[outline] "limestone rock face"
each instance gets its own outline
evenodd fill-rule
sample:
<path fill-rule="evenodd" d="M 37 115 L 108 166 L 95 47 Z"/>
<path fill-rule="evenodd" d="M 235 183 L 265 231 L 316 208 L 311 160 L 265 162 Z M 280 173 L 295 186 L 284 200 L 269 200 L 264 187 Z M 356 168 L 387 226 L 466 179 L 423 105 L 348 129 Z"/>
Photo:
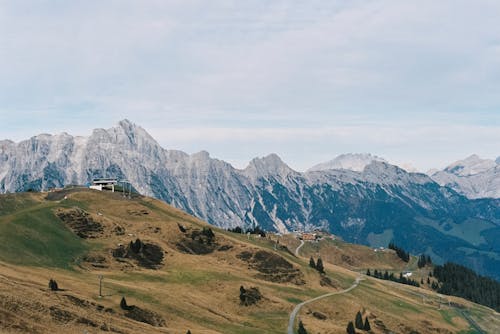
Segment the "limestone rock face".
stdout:
<path fill-rule="evenodd" d="M 285 231 L 323 229 L 340 236 L 348 241 L 376 246 L 386 246 L 391 239 L 397 240 L 398 244 L 415 254 L 425 252 L 432 255 L 436 262 L 457 259 L 481 272 L 500 278 L 500 250 L 494 236 L 500 234 L 500 207 L 498 161 L 487 161 L 473 156 L 432 175 L 409 172 L 378 157 L 367 154 L 347 154 L 303 172 L 294 171 L 275 154 L 253 159 L 245 169 L 240 170 L 223 161 L 211 157 L 207 151 L 191 154 L 162 148 L 143 128 L 124 119 L 111 129 L 95 129 L 89 137 L 74 137 L 65 133 L 57 135 L 42 134 L 18 143 L 7 140 L 0 141 L 0 193 L 32 190 L 36 191 L 73 184 L 87 185 L 95 177 L 112 177 L 130 182 L 140 193 L 161 199 L 214 225 L 225 228 L 260 226 L 263 230 Z M 466 198 L 495 197 L 472 200 Z"/>

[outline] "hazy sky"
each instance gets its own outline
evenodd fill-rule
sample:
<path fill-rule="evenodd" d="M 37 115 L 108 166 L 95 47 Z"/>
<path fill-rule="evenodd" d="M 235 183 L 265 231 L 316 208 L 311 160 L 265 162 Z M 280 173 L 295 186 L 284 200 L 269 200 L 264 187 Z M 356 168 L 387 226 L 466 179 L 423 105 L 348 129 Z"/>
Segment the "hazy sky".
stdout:
<path fill-rule="evenodd" d="M 421 0 L 415 1 L 250 1 L 159 1 L 0 1 L 0 137 L 20 141 L 42 132 L 88 135 L 93 127 L 109 128 L 125 117 L 144 127 L 167 149 L 179 149 L 192 153 L 206 149 L 213 156 L 243 167 L 253 157 L 276 152 L 293 168 L 301 170 L 345 152 L 370 152 L 396 163 L 408 162 L 422 170 L 439 167 L 474 153 L 486 158 L 496 158 L 500 153 L 500 1 Z"/>

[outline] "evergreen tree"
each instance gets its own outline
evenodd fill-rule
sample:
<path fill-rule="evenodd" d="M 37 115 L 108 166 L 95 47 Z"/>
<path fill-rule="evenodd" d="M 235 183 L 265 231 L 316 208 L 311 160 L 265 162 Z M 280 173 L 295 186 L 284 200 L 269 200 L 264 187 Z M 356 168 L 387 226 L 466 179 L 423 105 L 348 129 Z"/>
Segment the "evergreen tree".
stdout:
<path fill-rule="evenodd" d="M 407 252 L 402 248 L 395 245 L 393 241 L 392 240 L 389 244 L 388 248 L 391 249 L 395 250 L 396 253 L 399 258 L 406 262 L 409 262 L 410 254 Z"/>
<path fill-rule="evenodd" d="M 346 330 L 347 334 L 354 334 L 356 333 L 355 330 L 354 326 L 352 321 L 350 321 L 347 326 Z"/>
<path fill-rule="evenodd" d="M 368 317 L 365 320 L 365 322 L 363 328 L 366 331 L 370 331 L 371 329 L 371 327 L 369 322 Z"/>
<path fill-rule="evenodd" d="M 316 267 L 317 271 L 321 273 L 325 273 L 324 270 L 323 263 L 321 258 L 318 258 L 317 262 L 316 263 Z"/>
<path fill-rule="evenodd" d="M 368 276 L 372 276 L 371 275 L 370 269 L 367 269 L 366 275 Z"/>
<path fill-rule="evenodd" d="M 125 297 L 122 297 L 120 304 L 121 309 L 125 310 L 129 310 L 130 308 L 127 304 Z"/>
<path fill-rule="evenodd" d="M 364 326 L 362 316 L 360 312 L 361 311 L 358 311 L 355 318 L 355 327 L 358 329 L 363 329 Z"/>
<path fill-rule="evenodd" d="M 428 276 L 427 281 L 428 286 L 430 283 L 430 278 Z"/>
<path fill-rule="evenodd" d="M 472 301 L 495 309 L 497 312 L 500 311 L 500 282 L 490 278 L 481 276 L 476 273 L 472 270 L 463 266 L 453 263 L 446 263 L 443 265 L 434 266 L 434 276 L 440 283 L 433 283 L 433 287 L 440 293 L 462 297 Z"/>
<path fill-rule="evenodd" d="M 384 280 L 388 280 L 389 278 L 389 276 L 388 271 L 385 271 L 383 278 Z"/>
<path fill-rule="evenodd" d="M 246 289 L 242 286 L 240 286 L 240 296 L 239 294 L 240 302 L 243 303 L 244 303 L 246 299 Z"/>
<path fill-rule="evenodd" d="M 316 265 L 314 260 L 312 256 L 310 258 L 309 265 L 310 267 L 316 269 Z"/>
<path fill-rule="evenodd" d="M 191 334 L 191 331 L 189 329 L 186 334 Z"/>
<path fill-rule="evenodd" d="M 299 321 L 298 334 L 307 334 L 306 328 L 305 330 L 303 323 L 301 322 L 303 321 Z"/>
<path fill-rule="evenodd" d="M 50 279 L 49 282 L 49 289 L 52 291 L 58 291 L 59 289 L 58 290 L 58 285 L 56 281 L 52 279 Z"/>
<path fill-rule="evenodd" d="M 421 268 L 425 266 L 425 257 L 424 255 L 420 255 L 417 263 L 418 268 Z"/>
<path fill-rule="evenodd" d="M 135 242 L 130 241 L 130 248 L 135 254 L 139 253 L 143 245 L 142 241 L 138 238 L 137 238 Z"/>

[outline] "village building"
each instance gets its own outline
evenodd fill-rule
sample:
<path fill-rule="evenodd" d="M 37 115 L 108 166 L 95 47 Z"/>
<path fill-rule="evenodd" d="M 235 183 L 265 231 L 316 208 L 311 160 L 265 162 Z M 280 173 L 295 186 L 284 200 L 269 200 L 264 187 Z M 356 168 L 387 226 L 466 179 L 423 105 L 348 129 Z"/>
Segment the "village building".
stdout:
<path fill-rule="evenodd" d="M 304 241 L 315 241 L 316 239 L 316 233 L 302 233 L 301 238 Z"/>

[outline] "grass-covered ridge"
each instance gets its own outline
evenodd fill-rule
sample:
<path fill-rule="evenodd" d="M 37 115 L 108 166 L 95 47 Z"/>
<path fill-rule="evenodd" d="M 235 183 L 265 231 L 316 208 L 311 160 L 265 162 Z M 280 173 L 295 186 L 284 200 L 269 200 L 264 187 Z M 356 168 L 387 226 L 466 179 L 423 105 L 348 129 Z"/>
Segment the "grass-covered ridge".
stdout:
<path fill-rule="evenodd" d="M 54 213 L 55 203 L 37 203 L 32 200 L 23 198 L 15 203 L 9 200 L 11 206 L 18 208 L 14 210 L 6 210 L 10 213 L 0 215 L 0 260 L 16 264 L 49 267 L 71 268 L 80 257 L 90 249 L 90 245 L 76 235 L 62 223 Z"/>
<path fill-rule="evenodd" d="M 298 258 L 293 253 L 300 242 L 289 236 L 263 238 L 237 234 L 215 228 L 156 199 L 138 196 L 128 199 L 117 194 L 77 189 L 49 196 L 37 193 L 0 196 L 0 206 L 6 210 L 0 213 L 0 318 L 6 320 L 0 326 L 0 331 L 11 332 L 6 326 L 17 325 L 16 333 L 46 333 L 95 331 L 105 324 L 125 333 L 186 333 L 189 328 L 192 333 L 270 333 L 285 333 L 289 315 L 296 304 L 324 294 L 339 291 L 351 286 L 355 278 L 368 267 L 398 270 L 406 266 L 394 254 L 373 252 L 370 248 L 346 243 L 340 240 L 328 240 L 304 245 Z M 346 294 L 333 296 L 307 306 L 298 315 L 310 333 L 345 332 L 345 327 L 355 314 L 351 310 L 364 310 L 363 317 L 369 316 L 375 334 L 384 332 L 375 319 L 394 332 L 405 332 L 402 324 L 421 333 L 432 333 L 431 327 L 444 333 L 467 332 L 471 329 L 458 312 L 440 305 L 431 292 L 378 280 L 367 277 L 357 288 Z M 288 262 L 301 273 L 304 283 L 266 280 L 255 264 L 241 259 L 243 252 L 254 253 L 271 252 Z M 138 238 L 142 243 L 160 247 L 163 253 L 161 264 L 155 269 L 143 268 L 134 257 L 114 257 L 114 251 L 122 246 L 127 252 L 131 241 L 135 243 Z M 159 328 L 127 318 L 119 305 L 122 297 L 126 297 L 128 303 L 161 315 L 167 327 Z M 194 254 L 178 245 L 204 229 L 212 228 L 214 236 L 209 253 Z M 81 238 L 59 218 L 62 211 L 68 217 L 86 217 L 81 221 L 100 224 L 103 229 L 90 238 Z M 457 298 L 452 300 L 467 307 L 474 319 L 489 328 L 500 324 L 494 320 L 490 310 Z M 241 286 L 258 288 L 263 297 L 256 305 L 241 306 L 239 296 Z M 321 285 L 321 275 L 309 266 L 309 256 L 323 257 L 326 272 L 333 286 Z M 47 283 L 52 277 L 64 291 L 52 293 L 47 291 Z M 98 297 L 98 275 L 103 275 L 103 297 Z M 325 321 L 315 318 L 314 312 L 326 315 Z M 73 319 L 61 323 L 61 314 Z M 423 303 L 421 292 L 430 296 Z M 20 311 L 15 315 L 10 311 L 14 306 Z M 98 311 L 109 308 L 112 312 Z"/>

